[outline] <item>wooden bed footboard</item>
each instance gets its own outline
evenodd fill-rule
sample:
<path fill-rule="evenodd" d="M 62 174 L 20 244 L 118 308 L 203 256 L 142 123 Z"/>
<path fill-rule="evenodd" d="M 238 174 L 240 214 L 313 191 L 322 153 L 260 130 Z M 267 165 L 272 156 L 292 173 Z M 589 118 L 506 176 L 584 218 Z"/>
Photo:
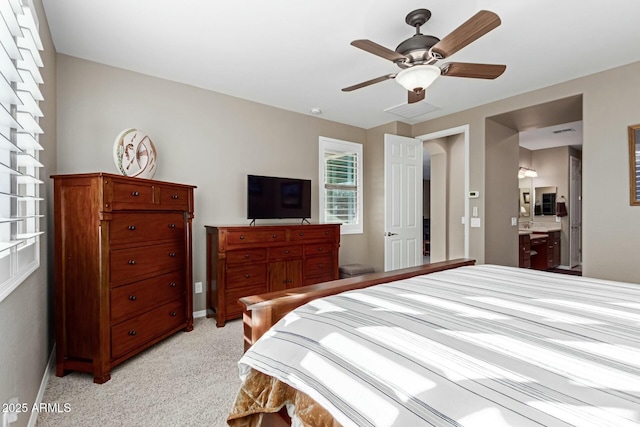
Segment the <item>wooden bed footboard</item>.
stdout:
<path fill-rule="evenodd" d="M 279 320 L 292 310 L 312 300 L 350 290 L 359 289 L 380 284 L 459 267 L 476 264 L 474 259 L 456 259 L 454 260 L 446 261 L 386 272 L 368 274 L 359 276 L 274 292 L 240 298 L 239 303 L 243 308 L 244 336 L 244 347 L 245 351 Z"/>

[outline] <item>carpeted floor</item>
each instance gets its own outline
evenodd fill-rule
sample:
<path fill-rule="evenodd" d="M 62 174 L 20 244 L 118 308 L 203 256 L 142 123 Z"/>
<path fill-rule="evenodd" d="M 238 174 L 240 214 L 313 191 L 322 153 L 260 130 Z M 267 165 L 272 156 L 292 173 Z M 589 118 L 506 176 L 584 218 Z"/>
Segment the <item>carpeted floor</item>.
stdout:
<path fill-rule="evenodd" d="M 37 427 L 60 426 L 188 426 L 205 425 L 215 427 L 226 426 L 226 418 L 240 384 L 236 363 L 243 353 L 242 320 L 229 321 L 224 328 L 216 328 L 214 319 L 200 318 L 195 320 L 194 330 L 188 333 L 180 332 L 113 369 L 110 381 L 100 385 L 92 383 L 92 375 L 73 372 L 60 379 L 54 375 L 50 379 L 43 398 L 43 403 L 59 403 L 61 408 L 68 403 L 69 413 L 41 413 L 38 418 Z"/>

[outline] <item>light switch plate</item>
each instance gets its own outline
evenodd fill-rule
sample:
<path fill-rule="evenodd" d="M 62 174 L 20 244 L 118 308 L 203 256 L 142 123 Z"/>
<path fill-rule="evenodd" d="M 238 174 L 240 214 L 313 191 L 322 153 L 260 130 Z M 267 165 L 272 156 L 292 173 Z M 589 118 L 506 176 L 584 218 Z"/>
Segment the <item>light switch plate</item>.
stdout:
<path fill-rule="evenodd" d="M 195 293 L 197 294 L 202 293 L 203 289 L 202 288 L 202 282 L 195 282 Z"/>
<path fill-rule="evenodd" d="M 511 224 L 512 226 L 516 226 L 518 225 L 518 221 L 517 217 L 512 217 L 511 220 Z"/>
<path fill-rule="evenodd" d="M 481 219 L 479 218 L 471 218 L 471 221 L 470 226 L 473 227 L 480 227 L 481 225 Z"/>

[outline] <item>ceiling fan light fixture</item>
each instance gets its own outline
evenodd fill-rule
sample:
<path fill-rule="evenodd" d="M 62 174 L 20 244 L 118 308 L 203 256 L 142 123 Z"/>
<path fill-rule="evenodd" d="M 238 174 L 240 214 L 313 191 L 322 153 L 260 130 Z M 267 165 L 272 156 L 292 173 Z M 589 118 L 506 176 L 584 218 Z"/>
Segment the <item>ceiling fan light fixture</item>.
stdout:
<path fill-rule="evenodd" d="M 421 91 L 426 89 L 441 75 L 441 71 L 439 67 L 432 65 L 416 65 L 401 71 L 396 75 L 395 80 L 402 86 L 409 91 Z"/>

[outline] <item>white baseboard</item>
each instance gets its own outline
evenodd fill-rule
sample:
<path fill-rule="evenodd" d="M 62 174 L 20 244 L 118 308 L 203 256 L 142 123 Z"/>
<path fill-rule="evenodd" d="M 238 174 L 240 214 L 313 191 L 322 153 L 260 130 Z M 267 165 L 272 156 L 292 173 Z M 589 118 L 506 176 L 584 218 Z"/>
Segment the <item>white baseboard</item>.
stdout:
<path fill-rule="evenodd" d="M 39 406 L 42 402 L 46 388 L 48 384 L 51 373 L 54 371 L 55 367 L 54 365 L 55 361 L 56 345 L 54 344 L 45 370 L 43 376 L 38 393 L 35 400 L 34 404 Z M 31 411 L 31 415 L 28 423 L 28 427 L 35 427 L 38 419 L 39 411 Z"/>
<path fill-rule="evenodd" d="M 193 313 L 193 317 L 196 318 L 206 317 L 207 311 L 206 309 L 204 310 L 197 311 Z"/>

